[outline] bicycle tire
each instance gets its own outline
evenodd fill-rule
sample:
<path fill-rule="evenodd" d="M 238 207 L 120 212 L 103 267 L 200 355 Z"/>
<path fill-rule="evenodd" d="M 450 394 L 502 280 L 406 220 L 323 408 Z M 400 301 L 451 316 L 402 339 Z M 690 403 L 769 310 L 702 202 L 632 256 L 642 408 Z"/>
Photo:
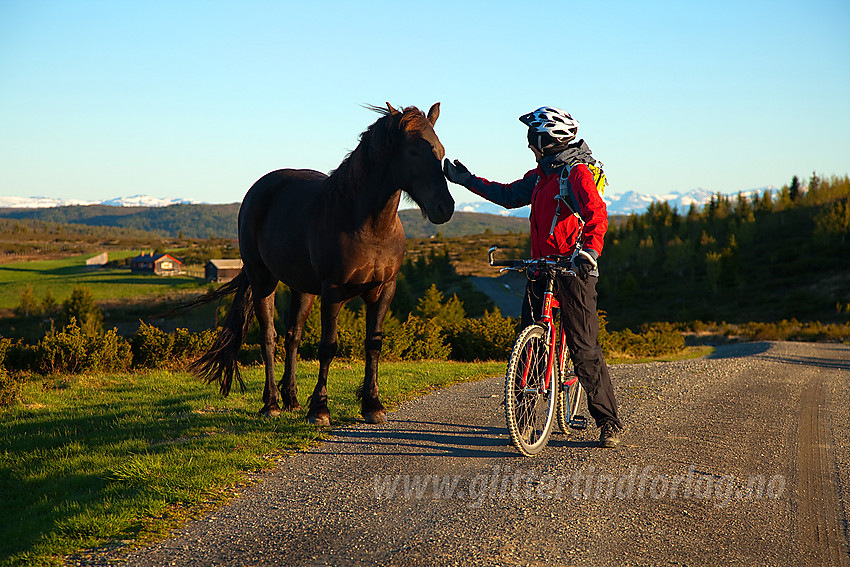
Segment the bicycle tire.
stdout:
<path fill-rule="evenodd" d="M 549 349 L 546 343 L 546 333 L 543 326 L 535 324 L 527 327 L 521 332 L 513 348 L 506 373 L 505 390 L 505 413 L 508 430 L 513 444 L 523 455 L 532 456 L 539 453 L 546 445 L 554 424 L 556 402 L 559 380 L 557 363 L 553 365 L 553 375 L 548 388 L 544 386 L 546 367 L 549 355 Z"/>
<path fill-rule="evenodd" d="M 569 425 L 572 418 L 578 414 L 579 406 L 581 404 L 583 389 L 579 381 L 576 381 L 572 386 L 562 385 L 558 392 L 557 409 L 557 421 L 560 431 L 565 434 L 570 434 L 570 429 Z"/>

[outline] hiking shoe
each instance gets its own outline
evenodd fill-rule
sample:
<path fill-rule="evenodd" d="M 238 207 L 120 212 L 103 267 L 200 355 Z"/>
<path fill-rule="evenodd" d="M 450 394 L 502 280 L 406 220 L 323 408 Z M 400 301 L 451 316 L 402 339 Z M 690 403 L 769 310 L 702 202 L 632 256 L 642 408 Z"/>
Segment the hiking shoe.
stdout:
<path fill-rule="evenodd" d="M 600 441 L 600 447 L 607 448 L 612 448 L 616 447 L 620 444 L 621 440 L 622 427 L 619 426 L 611 422 L 607 422 L 601 426 Z"/>

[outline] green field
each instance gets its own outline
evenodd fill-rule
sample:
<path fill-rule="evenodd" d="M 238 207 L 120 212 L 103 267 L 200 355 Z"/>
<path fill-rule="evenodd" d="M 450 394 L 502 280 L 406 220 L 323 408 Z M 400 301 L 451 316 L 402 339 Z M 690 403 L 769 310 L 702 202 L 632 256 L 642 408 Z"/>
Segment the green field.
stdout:
<path fill-rule="evenodd" d="M 90 270 L 85 264 L 85 260 L 92 255 L 84 255 L 55 260 L 46 260 L 17 263 L 0 264 L 0 309 L 13 309 L 20 304 L 21 294 L 30 286 L 39 301 L 49 293 L 61 304 L 76 286 L 82 285 L 88 288 L 96 301 L 123 300 L 172 295 L 189 290 L 198 290 L 204 285 L 203 281 L 187 275 L 164 277 L 151 274 L 132 273 L 129 269 L 109 268 Z M 110 260 L 119 260 L 137 255 L 139 251 L 110 253 Z"/>
<path fill-rule="evenodd" d="M 114 541 L 127 540 L 145 541 L 163 535 L 168 529 L 233 497 L 233 489 L 245 481 L 246 473 L 275 466 L 275 457 L 317 443 L 327 432 L 307 424 L 302 411 L 271 419 L 258 416 L 262 393 L 262 367 L 246 368 L 247 391 L 222 398 L 213 386 L 208 386 L 182 372 L 157 372 L 109 375 L 39 377 L 24 384 L 23 403 L 0 410 L 0 519 L 0 565 L 61 565 L 63 556 Z M 389 409 L 414 396 L 454 382 L 480 379 L 504 372 L 504 363 L 460 363 L 423 361 L 415 363 L 382 363 L 380 381 L 382 401 Z M 330 411 L 336 425 L 351 423 L 360 419 L 355 389 L 362 380 L 363 362 L 338 361 L 332 368 L 328 386 Z M 302 404 L 314 386 L 318 363 L 304 361 L 299 368 L 298 385 Z"/>

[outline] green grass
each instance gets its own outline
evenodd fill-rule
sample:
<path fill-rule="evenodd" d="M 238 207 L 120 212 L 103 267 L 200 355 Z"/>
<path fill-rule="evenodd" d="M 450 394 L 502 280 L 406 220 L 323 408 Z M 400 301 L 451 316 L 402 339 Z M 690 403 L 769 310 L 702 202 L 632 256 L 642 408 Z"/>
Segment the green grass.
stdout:
<path fill-rule="evenodd" d="M 249 472 L 273 466 L 275 456 L 317 443 L 327 433 L 306 424 L 302 411 L 267 420 L 258 416 L 262 390 L 262 368 L 246 369 L 247 394 L 236 392 L 224 399 L 212 388 L 179 371 L 87 376 L 59 376 L 31 380 L 24 384 L 23 404 L 0 410 L 0 565 L 60 564 L 63 556 L 118 540 L 146 541 L 165 534 L 167 529 L 227 500 Z M 454 382 L 500 375 L 505 363 L 420 362 L 414 363 L 382 363 L 380 383 L 383 403 L 389 408 L 416 395 Z M 359 404 L 353 392 L 362 380 L 362 362 L 336 361 L 329 382 L 329 406 L 336 425 L 359 420 Z M 315 383 L 318 363 L 302 362 L 298 370 L 299 395 L 303 404 Z"/>
<path fill-rule="evenodd" d="M 28 286 L 32 287 L 36 297 L 40 301 L 49 291 L 57 302 L 61 303 L 70 296 L 72 290 L 79 285 L 88 287 L 96 301 L 103 301 L 165 295 L 180 291 L 197 289 L 204 285 L 203 281 L 187 276 L 175 276 L 165 277 L 148 274 L 133 273 L 126 269 L 108 269 L 88 270 L 84 261 L 91 255 L 84 255 L 55 260 L 46 260 L 17 263 L 0 264 L 0 309 L 16 308 L 20 303 L 21 295 Z M 122 253 L 110 253 L 110 259 L 121 259 L 125 257 L 135 256 L 139 253 L 127 251 Z"/>

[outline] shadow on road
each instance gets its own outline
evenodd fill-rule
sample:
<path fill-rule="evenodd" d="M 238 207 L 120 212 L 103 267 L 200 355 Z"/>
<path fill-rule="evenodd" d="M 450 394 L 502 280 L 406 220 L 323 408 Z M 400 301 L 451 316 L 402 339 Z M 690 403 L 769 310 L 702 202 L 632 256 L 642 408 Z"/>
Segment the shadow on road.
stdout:
<path fill-rule="evenodd" d="M 740 358 L 755 356 L 766 352 L 770 349 L 771 344 L 767 342 L 755 342 L 753 343 L 744 343 L 720 346 L 712 353 L 706 356 L 706 359 L 713 360 Z"/>
<path fill-rule="evenodd" d="M 493 457 L 508 456 L 514 453 L 509 448 L 504 428 L 427 422 L 410 420 L 390 421 L 391 428 L 350 428 L 336 431 L 333 438 L 326 442 L 320 451 L 314 451 L 320 454 L 353 454 L 432 456 L 479 457 Z"/>
<path fill-rule="evenodd" d="M 466 425 L 407 420 L 392 422 L 393 428 L 350 428 L 336 431 L 333 438 L 326 442 L 319 450 L 310 452 L 318 454 L 398 456 L 402 455 L 419 456 L 483 457 L 522 457 L 511 445 L 504 427 Z M 552 447 L 574 448 L 596 448 L 598 441 L 564 435 L 554 431 L 548 443 Z"/>
<path fill-rule="evenodd" d="M 749 357 L 770 362 L 785 364 L 817 367 L 827 369 L 850 370 L 850 363 L 846 346 L 818 344 L 818 350 L 831 350 L 836 351 L 834 356 L 827 357 L 807 356 L 798 354 L 792 355 L 784 354 L 780 348 L 773 348 L 778 343 L 759 342 L 721 346 L 715 352 L 705 357 L 710 360 L 716 360 Z"/>

